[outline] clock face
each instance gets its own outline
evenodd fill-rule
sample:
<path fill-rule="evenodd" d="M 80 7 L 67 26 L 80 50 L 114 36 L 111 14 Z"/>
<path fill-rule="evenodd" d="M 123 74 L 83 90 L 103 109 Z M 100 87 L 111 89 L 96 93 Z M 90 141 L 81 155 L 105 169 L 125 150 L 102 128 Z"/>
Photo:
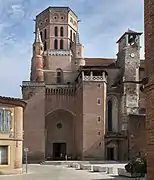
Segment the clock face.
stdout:
<path fill-rule="evenodd" d="M 136 56 L 134 55 L 136 54 L 132 53 L 129 55 L 133 58 Z"/>

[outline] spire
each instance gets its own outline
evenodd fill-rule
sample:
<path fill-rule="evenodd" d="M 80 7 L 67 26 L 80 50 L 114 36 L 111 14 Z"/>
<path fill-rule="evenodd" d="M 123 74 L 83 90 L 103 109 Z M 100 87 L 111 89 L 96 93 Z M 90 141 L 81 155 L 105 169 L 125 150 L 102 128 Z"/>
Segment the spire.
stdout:
<path fill-rule="evenodd" d="M 42 43 L 40 32 L 39 28 L 37 28 L 37 30 L 35 34 L 35 42 L 38 43 Z"/>

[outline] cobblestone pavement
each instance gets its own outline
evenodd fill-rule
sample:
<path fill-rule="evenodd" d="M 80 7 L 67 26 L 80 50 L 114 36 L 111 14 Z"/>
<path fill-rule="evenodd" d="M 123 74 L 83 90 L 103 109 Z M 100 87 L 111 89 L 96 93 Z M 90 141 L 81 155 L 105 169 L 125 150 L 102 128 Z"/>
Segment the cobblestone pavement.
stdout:
<path fill-rule="evenodd" d="M 59 166 L 43 165 L 29 165 L 28 168 L 28 174 L 18 175 L 12 175 L 6 176 L 0 175 L 0 180 L 102 180 L 106 179 L 121 180 L 126 180 L 127 178 L 112 177 L 106 174 L 100 173 L 92 173 L 87 171 L 81 170 L 77 170 L 63 166 Z"/>

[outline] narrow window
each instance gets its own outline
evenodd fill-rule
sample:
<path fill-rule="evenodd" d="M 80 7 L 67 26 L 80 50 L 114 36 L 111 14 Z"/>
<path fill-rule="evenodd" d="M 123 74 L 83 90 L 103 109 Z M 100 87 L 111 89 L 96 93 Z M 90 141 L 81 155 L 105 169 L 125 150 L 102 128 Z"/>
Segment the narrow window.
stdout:
<path fill-rule="evenodd" d="M 42 31 L 40 32 L 41 40 L 43 39 L 43 35 Z"/>
<path fill-rule="evenodd" d="M 77 34 L 73 33 L 73 40 L 75 43 L 76 39 L 76 35 Z"/>
<path fill-rule="evenodd" d="M 63 49 L 63 39 L 61 39 L 60 42 L 60 49 Z"/>
<path fill-rule="evenodd" d="M 98 84 L 98 88 L 101 88 L 101 84 L 99 82 Z"/>
<path fill-rule="evenodd" d="M 70 40 L 70 50 L 72 47 L 72 42 Z"/>
<path fill-rule="evenodd" d="M 61 72 L 59 72 L 61 71 L 57 72 L 57 84 L 61 84 Z"/>
<path fill-rule="evenodd" d="M 64 28 L 62 26 L 60 29 L 60 36 L 63 37 L 64 33 Z"/>
<path fill-rule="evenodd" d="M 57 69 L 57 84 L 61 84 L 63 81 L 63 73 L 61 69 Z"/>
<path fill-rule="evenodd" d="M 101 103 L 101 99 L 99 97 L 97 100 L 97 104 L 100 105 Z"/>
<path fill-rule="evenodd" d="M 58 49 L 58 40 L 56 38 L 54 41 L 54 49 Z"/>
<path fill-rule="evenodd" d="M 45 29 L 44 32 L 44 37 L 46 40 L 47 36 L 47 29 Z"/>
<path fill-rule="evenodd" d="M 35 45 L 33 45 L 33 52 L 35 52 Z"/>
<path fill-rule="evenodd" d="M 44 51 L 48 50 L 47 49 L 47 42 L 45 40 L 44 45 Z"/>
<path fill-rule="evenodd" d="M 98 123 L 99 122 L 101 121 L 101 117 L 99 115 L 97 118 Z"/>
<path fill-rule="evenodd" d="M 11 130 L 12 122 L 11 111 L 7 110 L 0 109 L 0 132 L 9 133 Z"/>
<path fill-rule="evenodd" d="M 70 39 L 72 42 L 72 30 L 70 30 Z"/>
<path fill-rule="evenodd" d="M 58 34 L 58 27 L 56 25 L 55 30 L 55 35 L 57 38 Z"/>
<path fill-rule="evenodd" d="M 0 146 L 0 165 L 8 165 L 8 146 Z"/>
<path fill-rule="evenodd" d="M 112 117 L 113 119 L 112 114 L 112 102 L 110 99 L 108 102 L 108 131 L 112 131 Z"/>

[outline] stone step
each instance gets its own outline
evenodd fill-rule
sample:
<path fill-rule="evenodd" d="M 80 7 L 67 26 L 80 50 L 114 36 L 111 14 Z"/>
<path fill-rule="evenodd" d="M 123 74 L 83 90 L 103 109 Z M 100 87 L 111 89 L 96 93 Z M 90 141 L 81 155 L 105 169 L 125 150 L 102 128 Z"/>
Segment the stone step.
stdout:
<path fill-rule="evenodd" d="M 91 165 L 91 170 L 89 171 L 94 172 L 102 172 L 107 173 L 107 169 L 108 168 L 97 165 Z"/>
<path fill-rule="evenodd" d="M 66 161 L 44 161 L 46 162 L 42 162 L 41 165 L 68 165 L 68 162 Z"/>

